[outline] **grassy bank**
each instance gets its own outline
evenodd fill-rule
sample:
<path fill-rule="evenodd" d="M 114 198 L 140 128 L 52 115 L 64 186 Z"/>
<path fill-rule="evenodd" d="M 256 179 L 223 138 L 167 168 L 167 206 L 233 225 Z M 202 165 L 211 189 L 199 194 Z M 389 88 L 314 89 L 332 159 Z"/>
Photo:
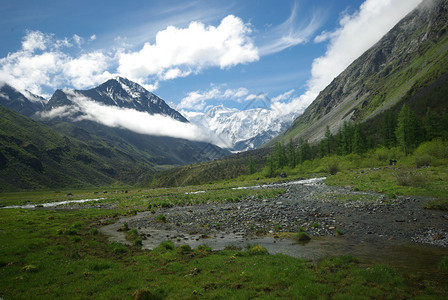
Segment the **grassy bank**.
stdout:
<path fill-rule="evenodd" d="M 358 298 L 404 298 L 417 296 L 442 297 L 448 290 L 430 279 L 411 274 L 401 274 L 384 265 L 366 266 L 353 257 L 339 257 L 325 259 L 316 264 L 282 255 L 268 255 L 263 247 L 255 246 L 244 250 L 230 249 L 222 251 L 211 251 L 206 245 L 195 249 L 185 246 L 175 248 L 171 242 L 165 242 L 153 251 L 142 250 L 138 245 L 130 247 L 116 242 L 111 243 L 98 232 L 99 220 L 125 214 L 127 210 L 102 210 L 90 209 L 58 211 L 44 210 L 0 210 L 1 229 L 0 234 L 0 296 L 4 299 L 114 299 L 157 299 L 232 298 L 241 299 L 258 297 L 263 298 Z"/>

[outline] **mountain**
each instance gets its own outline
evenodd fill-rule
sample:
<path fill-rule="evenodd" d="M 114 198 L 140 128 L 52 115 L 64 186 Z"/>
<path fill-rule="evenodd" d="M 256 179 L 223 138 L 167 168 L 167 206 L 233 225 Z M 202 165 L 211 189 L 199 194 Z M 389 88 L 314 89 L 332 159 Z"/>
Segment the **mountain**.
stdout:
<path fill-rule="evenodd" d="M 240 110 L 219 105 L 211 108 L 204 113 L 194 112 L 183 112 L 191 123 L 207 128 L 216 134 L 230 150 L 236 152 L 245 151 L 259 147 L 276 136 L 280 133 L 288 128 L 294 118 L 293 116 L 281 116 L 276 111 L 263 108 L 255 108 L 244 110 Z"/>
<path fill-rule="evenodd" d="M 137 113 L 139 118 L 149 118 L 148 114 L 154 117 L 155 122 L 168 122 L 174 131 L 181 131 L 190 124 L 181 114 L 167 105 L 164 100 L 147 91 L 141 86 L 126 79 L 118 77 L 90 90 L 57 90 L 48 102 L 28 92 L 20 92 L 7 84 L 1 84 L 0 127 L 0 190 L 32 189 L 69 187 L 100 186 L 115 184 L 147 184 L 156 172 L 177 166 L 213 160 L 230 154 L 230 152 L 207 142 L 192 141 L 185 138 L 170 137 L 159 134 L 145 134 L 130 130 L 123 126 L 107 126 L 101 122 L 100 118 L 120 118 L 128 122 L 126 112 L 131 112 L 131 117 Z M 149 125 L 153 125 L 160 129 L 161 124 L 149 123 L 141 123 L 142 119 L 130 120 L 147 131 Z M 93 119 L 87 108 L 93 104 L 99 114 Z M 104 115 L 104 111 L 114 109 L 114 115 Z M 24 115 L 32 116 L 32 120 Z"/>
<path fill-rule="evenodd" d="M 0 104 L 10 108 L 26 116 L 32 116 L 37 112 L 43 109 L 45 102 L 46 102 L 44 98 L 35 95 L 27 91 L 21 92 L 6 83 L 0 83 Z"/>
<path fill-rule="evenodd" d="M 324 89 L 302 115 L 298 117 L 288 129 L 265 146 L 272 146 L 276 141 L 285 143 L 291 139 L 297 141 L 301 138 L 313 142 L 320 140 L 324 135 L 327 125 L 333 133 L 337 132 L 344 122 L 365 122 L 379 117 L 383 111 L 411 102 L 422 109 L 422 113 L 426 111 L 426 106 L 431 105 L 440 114 L 446 113 L 446 99 L 443 93 L 438 92 L 438 96 L 428 94 L 442 89 L 446 90 L 448 75 L 448 2 L 444 0 L 429 0 L 421 2 L 420 6 L 405 17 L 378 42 L 356 60 Z M 425 97 L 420 96 L 424 91 Z"/>
<path fill-rule="evenodd" d="M 75 90 L 70 92 L 86 97 L 96 102 L 106 105 L 132 109 L 143 112 L 146 112 L 152 115 L 157 114 L 170 117 L 181 122 L 189 122 L 180 113 L 168 106 L 165 101 L 148 91 L 138 84 L 122 77 L 111 79 L 97 87 L 87 90 Z M 45 106 L 45 110 L 48 111 L 57 107 L 66 106 L 70 106 L 77 105 L 67 95 L 67 90 L 57 90 Z"/>
<path fill-rule="evenodd" d="M 132 184 L 142 181 L 150 180 L 151 176 L 155 173 L 154 163 L 150 161 L 148 155 L 134 151 L 112 146 L 106 141 L 90 135 L 86 132 L 82 134 L 89 136 L 89 142 L 84 142 L 64 135 L 46 125 L 22 115 L 0 104 L 0 191 L 29 189 L 71 188 L 120 184 Z"/>

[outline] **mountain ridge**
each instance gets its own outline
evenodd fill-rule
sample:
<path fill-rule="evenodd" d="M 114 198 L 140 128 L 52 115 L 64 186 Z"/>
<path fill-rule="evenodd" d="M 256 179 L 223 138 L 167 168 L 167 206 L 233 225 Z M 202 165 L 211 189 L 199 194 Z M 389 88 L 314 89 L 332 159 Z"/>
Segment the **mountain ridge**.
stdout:
<path fill-rule="evenodd" d="M 297 118 L 288 129 L 273 140 L 263 146 L 270 147 L 276 142 L 286 143 L 291 139 L 296 143 L 301 139 L 307 140 L 312 143 L 321 140 L 328 125 L 332 133 L 336 133 L 345 121 L 352 122 L 363 122 L 378 115 L 383 111 L 399 103 L 404 99 L 412 96 L 413 92 L 431 84 L 448 72 L 448 39 L 447 35 L 448 21 L 447 13 L 448 5 L 446 1 L 434 0 L 422 2 L 419 7 L 410 13 L 393 27 L 384 37 L 357 59 L 328 85 L 305 111 L 302 115 Z"/>

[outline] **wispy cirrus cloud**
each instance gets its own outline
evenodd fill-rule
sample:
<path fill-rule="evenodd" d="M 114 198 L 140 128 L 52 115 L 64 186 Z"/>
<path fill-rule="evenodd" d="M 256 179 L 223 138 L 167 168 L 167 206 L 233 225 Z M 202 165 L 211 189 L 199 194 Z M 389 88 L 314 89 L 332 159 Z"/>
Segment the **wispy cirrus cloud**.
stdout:
<path fill-rule="evenodd" d="M 311 77 L 307 82 L 307 89 L 301 96 L 294 98 L 290 103 L 279 103 L 278 106 L 283 113 L 287 114 L 293 111 L 302 113 L 328 84 L 356 59 L 371 47 L 378 41 L 397 23 L 419 4 L 422 0 L 393 1 L 387 0 L 366 0 L 354 14 L 346 14 L 341 18 L 339 27 L 335 30 L 331 32 L 325 31 L 315 38 L 315 42 L 319 42 L 328 41 L 328 46 L 326 52 L 323 56 L 314 59 L 311 70 Z"/>
<path fill-rule="evenodd" d="M 307 21 L 299 20 L 299 6 L 296 1 L 292 7 L 290 17 L 280 24 L 272 27 L 261 36 L 259 40 L 260 45 L 259 47 L 260 55 L 263 56 L 279 52 L 291 47 L 308 42 L 312 36 L 321 26 L 326 15 L 321 11 L 315 11 Z"/>

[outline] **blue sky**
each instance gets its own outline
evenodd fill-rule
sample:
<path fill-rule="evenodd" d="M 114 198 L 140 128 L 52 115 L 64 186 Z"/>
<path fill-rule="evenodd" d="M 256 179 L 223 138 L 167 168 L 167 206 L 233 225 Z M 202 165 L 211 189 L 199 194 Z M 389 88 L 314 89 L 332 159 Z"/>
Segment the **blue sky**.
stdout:
<path fill-rule="evenodd" d="M 15 86 L 48 97 L 58 88 L 88 89 L 94 87 L 112 77 L 119 75 L 138 82 L 179 110 L 202 111 L 211 106 L 220 104 L 241 109 L 249 106 L 262 94 L 268 96 L 279 110 L 301 112 L 329 82 L 351 62 L 371 46 L 395 24 L 418 4 L 421 0 L 306 0 L 186 1 L 101 1 L 7 0 L 2 2 L 0 15 L 0 80 Z"/>

